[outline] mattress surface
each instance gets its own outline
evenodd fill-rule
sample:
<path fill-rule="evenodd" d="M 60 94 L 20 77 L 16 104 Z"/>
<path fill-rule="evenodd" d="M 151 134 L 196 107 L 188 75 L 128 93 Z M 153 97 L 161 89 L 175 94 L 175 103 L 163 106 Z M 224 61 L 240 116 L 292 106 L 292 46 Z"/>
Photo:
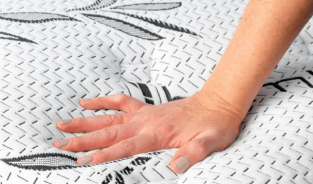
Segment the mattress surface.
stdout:
<path fill-rule="evenodd" d="M 90 184 L 94 183 L 113 184 L 145 184 L 244 183 L 313 183 L 313 116 L 313 18 L 308 22 L 269 77 L 255 99 L 241 127 L 241 132 L 237 140 L 226 150 L 214 153 L 190 168 L 186 173 L 176 175 L 169 167 L 169 161 L 178 149 L 163 150 L 136 155 L 132 157 L 92 166 L 81 166 L 76 164 L 76 159 L 94 151 L 74 153 L 60 150 L 52 146 L 52 142 L 56 139 L 83 135 L 79 133 L 63 133 L 55 127 L 56 120 L 108 114 L 124 113 L 116 110 L 106 110 L 92 111 L 83 109 L 77 102 L 81 99 L 123 93 L 147 103 L 156 105 L 191 96 L 201 89 L 222 56 L 238 25 L 248 1 L 244 0 L 184 0 L 178 1 L 164 0 L 1 0 L 0 6 L 0 184 L 33 184 L 37 183 L 66 184 Z"/>

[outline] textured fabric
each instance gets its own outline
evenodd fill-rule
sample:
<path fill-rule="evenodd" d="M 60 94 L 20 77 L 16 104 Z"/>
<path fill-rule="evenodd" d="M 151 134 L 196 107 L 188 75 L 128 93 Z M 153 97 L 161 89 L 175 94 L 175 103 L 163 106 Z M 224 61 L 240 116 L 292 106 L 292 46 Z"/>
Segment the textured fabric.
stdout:
<path fill-rule="evenodd" d="M 255 99 L 241 127 L 240 135 L 233 145 L 223 151 L 214 153 L 179 176 L 169 169 L 169 161 L 178 149 L 173 149 L 141 154 L 128 158 L 92 166 L 80 166 L 76 164 L 77 157 L 93 152 L 81 153 L 72 153 L 53 148 L 52 143 L 55 139 L 82 135 L 61 132 L 55 128 L 55 122 L 60 119 L 119 113 L 119 111 L 109 110 L 93 111 L 85 110 L 78 105 L 78 99 L 124 93 L 148 104 L 159 104 L 191 96 L 201 89 L 222 56 L 240 20 L 248 1 L 186 0 L 179 1 L 165 0 L 66 0 L 1 0 L 0 5 L 0 169 L 0 184 L 48 183 L 57 184 L 75 183 L 131 184 L 135 183 L 146 184 L 243 183 L 311 183 L 313 179 L 313 131 L 312 127 L 313 77 L 313 19 L 306 25 L 267 80 Z"/>

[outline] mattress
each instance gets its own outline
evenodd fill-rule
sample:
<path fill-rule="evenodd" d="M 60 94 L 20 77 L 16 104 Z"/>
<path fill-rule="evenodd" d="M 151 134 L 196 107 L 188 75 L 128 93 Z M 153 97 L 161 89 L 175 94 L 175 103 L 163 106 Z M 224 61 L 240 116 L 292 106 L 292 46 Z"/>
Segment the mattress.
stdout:
<path fill-rule="evenodd" d="M 0 169 L 0 184 L 7 184 L 73 184 L 91 184 L 95 183 L 110 184 L 151 184 L 266 183 L 313 183 L 313 116 L 313 19 L 309 21 L 278 64 L 260 90 L 240 128 L 241 132 L 237 140 L 228 148 L 223 151 L 213 153 L 201 162 L 197 163 L 184 173 L 176 174 L 169 167 L 169 161 L 178 148 L 138 154 L 134 156 L 97 165 L 80 166 L 76 164 L 77 158 L 94 151 L 76 153 L 59 150 L 51 145 L 55 139 L 83 135 L 79 133 L 65 133 L 58 130 L 55 125 L 57 120 L 78 117 L 122 113 L 124 112 L 109 109 L 96 111 L 85 110 L 77 104 L 80 99 L 123 93 L 143 102 L 156 105 L 189 97 L 200 90 L 218 63 L 234 33 L 247 4 L 248 0 L 92 0 L 1 0 L 0 5 Z"/>

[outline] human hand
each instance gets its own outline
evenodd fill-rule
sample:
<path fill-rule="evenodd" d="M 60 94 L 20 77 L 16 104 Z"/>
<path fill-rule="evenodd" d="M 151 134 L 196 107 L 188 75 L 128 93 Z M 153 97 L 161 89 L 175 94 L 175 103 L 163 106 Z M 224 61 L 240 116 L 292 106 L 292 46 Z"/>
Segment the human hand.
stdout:
<path fill-rule="evenodd" d="M 244 117 L 239 117 L 239 113 L 217 95 L 213 93 L 204 95 L 199 93 L 187 98 L 158 105 L 153 105 L 147 104 L 124 94 L 119 94 L 110 96 L 94 98 L 89 100 L 81 100 L 80 105 L 85 108 L 91 110 L 106 109 L 116 109 L 124 111 L 124 113 L 95 116 L 65 120 L 61 120 L 57 122 L 57 128 L 65 132 L 88 132 L 82 136 L 54 141 L 53 145 L 60 149 L 74 152 L 78 152 L 104 148 L 89 155 L 82 157 L 77 160 L 77 164 L 97 164 L 123 158 L 132 156 L 136 154 L 164 149 L 176 148 L 180 148 L 172 158 L 170 162 L 170 166 L 173 171 L 177 173 L 183 173 L 191 166 L 204 159 L 213 152 L 223 150 L 232 144 L 239 134 L 239 126 Z"/>

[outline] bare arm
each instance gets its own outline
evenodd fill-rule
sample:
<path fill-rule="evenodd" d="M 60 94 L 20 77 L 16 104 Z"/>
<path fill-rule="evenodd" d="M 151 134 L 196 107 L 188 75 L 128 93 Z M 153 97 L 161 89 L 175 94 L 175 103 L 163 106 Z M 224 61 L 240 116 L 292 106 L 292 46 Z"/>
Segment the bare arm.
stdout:
<path fill-rule="evenodd" d="M 229 103 L 231 109 L 233 109 L 231 106 L 235 107 L 235 113 L 239 114 L 243 119 L 246 114 L 259 90 L 295 38 L 308 20 L 312 17 L 313 9 L 313 0 L 251 0 L 248 5 L 237 29 L 231 41 L 222 58 L 210 77 L 199 93 L 204 101 L 206 96 L 213 93 Z"/>

